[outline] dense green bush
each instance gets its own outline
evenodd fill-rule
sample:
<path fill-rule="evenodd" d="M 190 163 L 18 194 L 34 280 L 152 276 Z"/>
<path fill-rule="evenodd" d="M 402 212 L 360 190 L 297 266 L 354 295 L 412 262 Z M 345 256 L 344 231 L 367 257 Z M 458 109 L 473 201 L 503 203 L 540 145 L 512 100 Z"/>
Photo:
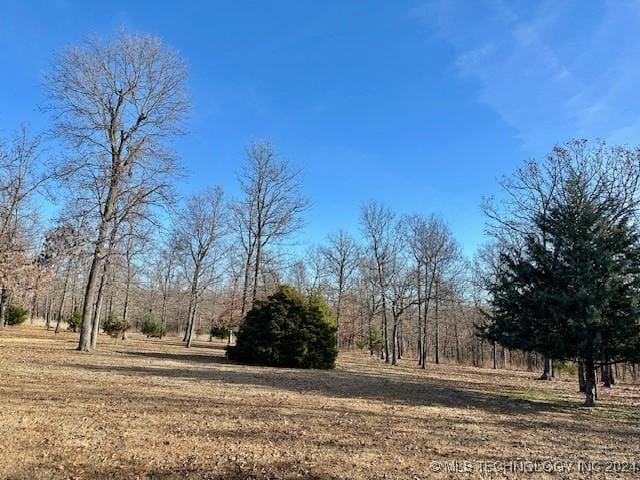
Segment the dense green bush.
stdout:
<path fill-rule="evenodd" d="M 113 315 L 108 317 L 103 323 L 102 327 L 105 333 L 115 338 L 125 333 L 130 327 L 129 323 L 125 320 Z"/>
<path fill-rule="evenodd" d="M 80 330 L 82 325 L 82 311 L 80 310 L 75 310 L 72 314 L 67 323 L 68 323 L 68 329 L 74 332 L 76 332 Z"/>
<path fill-rule="evenodd" d="M 23 323 L 26 321 L 28 314 L 28 310 L 17 304 L 13 304 L 6 307 L 5 314 L 5 321 L 7 325 L 18 325 Z"/>
<path fill-rule="evenodd" d="M 326 302 L 317 296 L 307 298 L 289 286 L 283 285 L 265 301 L 257 301 L 253 309 L 249 311 L 238 333 L 236 345 L 228 348 L 227 354 L 230 359 L 246 363 L 272 366 L 327 369 L 334 367 L 337 355 L 336 336 L 336 329 L 327 313 Z"/>
<path fill-rule="evenodd" d="M 210 337 L 213 338 L 219 338 L 223 340 L 228 338 L 230 333 L 230 329 L 228 327 L 215 325 L 211 327 L 210 332 Z"/>
<path fill-rule="evenodd" d="M 166 329 L 159 320 L 152 316 L 148 316 L 144 318 L 142 327 L 141 331 L 148 337 L 153 337 L 162 338 L 166 333 Z"/>

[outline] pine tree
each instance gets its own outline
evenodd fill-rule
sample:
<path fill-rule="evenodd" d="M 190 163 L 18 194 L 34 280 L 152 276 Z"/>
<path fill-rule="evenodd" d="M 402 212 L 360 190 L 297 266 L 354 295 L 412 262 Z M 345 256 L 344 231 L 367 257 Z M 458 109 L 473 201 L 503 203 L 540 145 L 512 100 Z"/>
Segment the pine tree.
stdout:
<path fill-rule="evenodd" d="M 595 368 L 610 361 L 631 361 L 638 360 L 640 348 L 639 297 L 640 289 L 640 240 L 630 212 L 621 209 L 614 197 L 591 195 L 587 181 L 578 176 L 565 181 L 563 192 L 546 215 L 538 215 L 536 222 L 539 231 L 545 232 L 545 240 L 534 234 L 530 235 L 523 250 L 503 254 L 504 268 L 492 286 L 492 322 L 485 330 L 486 337 L 507 347 L 538 352 L 553 358 L 579 361 L 584 365 L 586 406 L 593 406 L 595 401 Z"/>
<path fill-rule="evenodd" d="M 265 300 L 258 300 L 248 313 L 237 335 L 236 345 L 228 348 L 227 354 L 230 359 L 246 363 L 271 366 L 326 369 L 333 368 L 337 355 L 336 328 L 330 316 L 330 309 L 321 297 L 314 295 L 307 298 L 291 287 L 282 284 L 276 292 Z"/>

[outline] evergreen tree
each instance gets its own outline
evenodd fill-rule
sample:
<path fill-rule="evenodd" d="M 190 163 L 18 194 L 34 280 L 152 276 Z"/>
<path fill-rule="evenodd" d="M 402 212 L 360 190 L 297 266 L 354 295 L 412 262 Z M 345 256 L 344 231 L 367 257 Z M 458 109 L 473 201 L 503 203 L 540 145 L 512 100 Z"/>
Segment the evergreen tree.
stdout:
<path fill-rule="evenodd" d="M 544 241 L 536 234 L 530 234 L 523 250 L 503 254 L 504 268 L 492 286 L 492 322 L 484 331 L 488 338 L 508 347 L 537 352 L 556 359 L 578 360 L 584 364 L 586 405 L 593 406 L 595 399 L 595 368 L 610 361 L 636 361 L 640 355 L 639 295 L 640 291 L 640 244 L 631 213 L 622 209 L 613 196 L 604 197 L 590 194 L 588 181 L 579 175 L 566 180 L 562 192 L 546 215 L 538 215 L 536 219 L 537 230 L 545 233 Z"/>
<path fill-rule="evenodd" d="M 248 313 L 237 335 L 236 345 L 228 349 L 227 354 L 230 359 L 246 363 L 272 366 L 327 369 L 333 368 L 337 356 L 336 329 L 328 315 L 329 309 L 324 301 L 316 295 L 307 298 L 291 287 L 284 285 L 266 300 L 256 302 L 253 308 Z"/>

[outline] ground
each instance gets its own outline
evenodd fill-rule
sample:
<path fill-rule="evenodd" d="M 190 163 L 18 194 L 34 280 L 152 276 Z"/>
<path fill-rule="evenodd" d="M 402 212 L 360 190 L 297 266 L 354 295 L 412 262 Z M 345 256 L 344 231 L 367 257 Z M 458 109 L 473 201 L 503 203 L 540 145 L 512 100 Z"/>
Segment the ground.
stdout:
<path fill-rule="evenodd" d="M 611 469 L 606 478 L 634 478 L 640 475 L 640 387 L 621 383 L 602 393 L 599 408 L 584 409 L 573 378 L 562 378 L 552 382 L 536 381 L 534 373 L 432 364 L 422 372 L 410 360 L 392 368 L 362 353 L 342 354 L 334 371 L 310 371 L 241 366 L 226 362 L 222 343 L 200 342 L 186 350 L 176 338 L 150 339 L 132 333 L 125 342 L 101 335 L 97 352 L 89 354 L 74 351 L 77 334 L 48 332 L 42 327 L 28 325 L 0 330 L 0 478 L 20 479 L 107 478 L 177 479 L 276 478 L 355 479 L 502 478 L 502 472 L 516 472 L 511 478 L 585 478 L 578 469 L 590 468 L 592 478 L 605 478 L 601 469 Z"/>

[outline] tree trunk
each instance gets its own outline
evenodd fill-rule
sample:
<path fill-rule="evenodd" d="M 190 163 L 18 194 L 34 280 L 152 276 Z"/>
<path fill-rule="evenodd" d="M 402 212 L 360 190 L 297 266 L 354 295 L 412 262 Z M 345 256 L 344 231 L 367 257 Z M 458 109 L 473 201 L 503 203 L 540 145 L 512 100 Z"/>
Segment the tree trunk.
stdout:
<path fill-rule="evenodd" d="M 547 356 L 545 354 L 544 359 L 544 369 L 542 375 L 541 374 L 540 380 L 550 380 L 552 379 L 551 366 L 551 359 Z"/>
<path fill-rule="evenodd" d="M 195 299 L 192 305 L 190 301 L 190 311 L 187 330 L 186 341 L 186 348 L 190 348 L 192 345 L 194 334 L 195 325 L 196 309 L 197 307 Z"/>
<path fill-rule="evenodd" d="M 82 319 L 82 326 L 77 350 L 88 352 L 92 349 L 91 343 L 92 319 L 95 289 L 100 265 L 103 260 L 105 245 L 107 238 L 107 227 L 114 214 L 118 192 L 119 175 L 117 169 L 112 174 L 104 210 L 98 228 L 98 234 L 90 268 L 88 273 L 83 302 Z M 114 152 L 112 160 L 112 165 L 119 165 L 119 157 Z"/>
<path fill-rule="evenodd" d="M 8 296 L 5 288 L 4 285 L 0 285 L 0 327 L 3 328 L 6 326 L 5 309 L 7 301 Z"/>
<path fill-rule="evenodd" d="M 47 330 L 51 329 L 50 328 L 51 319 L 51 315 L 52 295 L 50 290 L 49 288 L 49 292 L 45 300 L 45 325 Z"/>
<path fill-rule="evenodd" d="M 62 319 L 65 302 L 68 285 L 71 268 L 71 260 L 69 260 L 65 274 L 65 280 L 64 280 L 62 296 L 59 306 L 58 311 L 57 321 L 55 329 L 56 334 L 60 332 L 61 320 Z"/>
<path fill-rule="evenodd" d="M 435 350 L 435 363 L 438 364 L 440 363 L 439 346 L 439 329 L 438 306 L 439 301 L 438 296 L 438 288 L 436 284 L 435 305 L 435 318 L 434 316 L 435 324 L 435 342 L 434 346 Z"/>
<path fill-rule="evenodd" d="M 457 364 L 461 364 L 461 360 L 460 343 L 458 332 L 457 324 L 458 323 L 454 323 L 454 332 L 455 342 L 456 360 Z M 455 322 L 455 318 L 454 321 Z"/>
<path fill-rule="evenodd" d="M 389 346 L 387 317 L 386 304 L 384 293 L 382 296 L 382 324 L 384 348 L 384 359 L 386 363 L 390 363 L 389 352 Z"/>
<path fill-rule="evenodd" d="M 493 353 L 492 351 L 493 359 L 493 369 L 497 369 L 497 342 L 494 341 L 493 344 Z"/>
<path fill-rule="evenodd" d="M 428 273 L 428 267 L 425 263 L 425 290 L 424 299 L 425 305 L 422 314 L 423 314 L 422 323 L 422 350 L 421 367 L 425 370 L 427 361 L 428 335 L 427 327 L 428 325 L 428 311 L 429 311 L 431 295 L 432 291 L 434 274 L 432 272 L 431 280 L 427 283 Z"/>
<path fill-rule="evenodd" d="M 78 261 L 76 260 L 73 265 L 73 273 L 71 291 L 71 312 L 74 313 L 76 312 L 78 307 L 77 294 L 78 272 Z"/>
<path fill-rule="evenodd" d="M 166 332 L 167 308 L 167 297 L 166 293 L 163 292 L 162 298 L 161 313 L 161 321 L 162 329 L 161 333 L 160 338 L 162 338 L 162 333 Z"/>
<path fill-rule="evenodd" d="M 585 407 L 591 407 L 595 406 L 595 401 L 597 397 L 596 388 L 597 388 L 596 383 L 594 360 L 592 359 L 587 359 L 584 361 L 585 383 Z"/>
<path fill-rule="evenodd" d="M 373 351 L 372 334 L 372 330 L 371 319 L 369 319 L 369 322 L 367 328 L 368 339 L 367 344 L 368 342 L 368 348 L 370 356 L 373 356 Z"/>
<path fill-rule="evenodd" d="M 101 224 L 97 243 L 94 252 L 90 268 L 88 274 L 83 302 L 82 319 L 82 325 L 77 350 L 87 352 L 91 351 L 92 319 L 94 300 L 94 295 L 97 279 L 97 277 L 104 246 L 106 225 Z"/>
<path fill-rule="evenodd" d="M 261 238 L 261 234 L 262 233 L 258 232 L 257 237 L 257 243 L 256 248 L 254 277 L 253 281 L 252 302 L 252 306 L 255 302 L 257 297 L 258 282 L 259 272 L 261 257 L 261 246 L 262 248 L 261 242 L 262 242 Z"/>
<path fill-rule="evenodd" d="M 190 293 L 188 308 L 185 326 L 182 342 L 187 343 L 189 335 L 190 327 L 191 316 L 192 306 L 192 298 Z"/>
<path fill-rule="evenodd" d="M 92 319 L 91 344 L 92 349 L 95 349 L 97 342 L 98 333 L 99 333 L 101 315 L 103 302 L 102 289 L 101 285 L 97 298 L 96 303 L 94 307 L 94 311 Z"/>
<path fill-rule="evenodd" d="M 194 274 L 192 280 L 192 286 L 190 294 L 189 307 L 187 322 L 187 328 L 185 334 L 184 340 L 186 343 L 186 347 L 189 348 L 192 346 L 193 336 L 195 324 L 195 319 L 197 306 L 198 286 L 198 281 L 200 269 L 200 264 L 195 264 Z"/>
<path fill-rule="evenodd" d="M 391 364 L 396 366 L 397 362 L 397 353 L 398 331 L 398 320 L 395 314 L 393 316 L 392 339 L 392 357 Z"/>
<path fill-rule="evenodd" d="M 338 290 L 338 295 L 336 309 L 336 335 L 337 347 L 339 351 L 341 347 L 340 328 L 340 323 L 341 307 L 343 288 L 342 270 L 341 269 Z"/>
<path fill-rule="evenodd" d="M 578 361 L 578 374 L 579 388 L 579 392 L 584 393 L 586 392 L 586 383 L 585 376 L 584 365 L 582 361 Z"/>
<path fill-rule="evenodd" d="M 244 273 L 244 279 L 242 296 L 241 307 L 241 316 L 243 320 L 246 312 L 248 292 L 249 290 L 249 282 L 250 276 L 251 262 L 253 254 L 253 249 L 251 248 L 247 250 L 247 256 L 245 264 Z"/>
<path fill-rule="evenodd" d="M 95 349 L 97 342 L 97 338 L 99 331 L 101 310 L 102 309 L 104 290 L 108 274 L 109 276 L 110 259 L 116 239 L 117 231 L 117 227 L 115 224 L 112 228 L 107 249 L 107 256 L 104 261 L 103 264 L 102 272 L 96 298 L 92 319 L 91 342 L 91 348 Z"/>
<path fill-rule="evenodd" d="M 602 380 L 605 388 L 611 388 L 613 382 L 612 381 L 612 371 L 611 364 L 607 362 L 601 367 L 602 375 Z"/>
<path fill-rule="evenodd" d="M 32 300 L 30 312 L 30 322 L 33 323 L 34 318 L 37 317 L 37 312 L 38 296 L 37 294 L 39 286 L 40 280 L 40 276 L 38 276 L 32 298 Z"/>
<path fill-rule="evenodd" d="M 609 377 L 611 385 L 615 385 L 615 379 L 618 375 L 618 365 L 616 362 L 615 367 L 613 366 L 609 363 Z"/>
<path fill-rule="evenodd" d="M 127 321 L 129 308 L 130 288 L 131 279 L 130 275 L 127 275 L 127 278 L 125 288 L 125 295 L 123 307 L 123 315 L 122 319 L 126 322 Z"/>
<path fill-rule="evenodd" d="M 402 359 L 404 355 L 404 351 L 403 330 L 403 323 L 401 319 L 399 319 L 398 322 L 398 333 L 397 337 L 398 359 Z"/>
<path fill-rule="evenodd" d="M 103 266 L 103 270 L 98 288 L 95 305 L 94 304 L 92 319 L 91 342 L 91 348 L 94 349 L 97 343 L 97 338 L 99 331 L 101 311 L 102 309 L 104 288 L 106 280 L 109 259 L 106 259 Z"/>
<path fill-rule="evenodd" d="M 422 296 L 421 273 L 421 263 L 422 262 L 418 261 L 417 270 L 416 269 L 417 275 L 417 317 L 418 337 L 417 341 L 418 365 L 422 367 L 422 362 L 423 358 L 422 351 L 423 348 L 422 343 L 423 334 L 422 327 L 423 329 L 422 320 Z"/>

